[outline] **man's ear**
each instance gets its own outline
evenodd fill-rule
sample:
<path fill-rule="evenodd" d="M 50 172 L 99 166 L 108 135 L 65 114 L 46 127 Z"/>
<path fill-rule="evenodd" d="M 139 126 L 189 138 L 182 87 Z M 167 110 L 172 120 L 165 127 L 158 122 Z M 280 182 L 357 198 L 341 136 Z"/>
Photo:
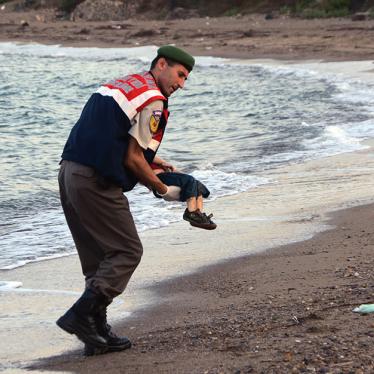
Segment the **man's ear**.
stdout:
<path fill-rule="evenodd" d="M 161 70 L 162 70 L 167 66 L 167 62 L 165 58 L 161 57 L 158 61 L 158 65 L 160 69 Z"/>

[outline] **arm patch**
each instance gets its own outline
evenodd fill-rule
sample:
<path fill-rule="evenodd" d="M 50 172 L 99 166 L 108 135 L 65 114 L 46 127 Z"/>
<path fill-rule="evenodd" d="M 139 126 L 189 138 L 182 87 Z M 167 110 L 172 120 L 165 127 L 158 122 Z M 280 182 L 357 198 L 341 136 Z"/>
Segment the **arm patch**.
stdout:
<path fill-rule="evenodd" d="M 151 116 L 149 125 L 151 133 L 154 134 L 157 132 L 161 117 L 162 113 L 162 111 L 158 110 L 154 110 L 156 111 L 153 111 Z"/>

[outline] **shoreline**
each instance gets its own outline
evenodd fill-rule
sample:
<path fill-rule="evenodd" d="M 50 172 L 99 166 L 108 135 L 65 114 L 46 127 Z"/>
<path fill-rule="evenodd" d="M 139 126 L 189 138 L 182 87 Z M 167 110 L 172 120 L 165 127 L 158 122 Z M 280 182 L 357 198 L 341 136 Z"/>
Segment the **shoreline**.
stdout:
<path fill-rule="evenodd" d="M 308 240 L 310 235 L 314 236 L 320 232 L 326 230 L 324 221 L 326 216 L 342 209 L 369 204 L 374 200 L 369 193 L 366 197 L 360 196 L 364 199 L 353 202 L 348 199 L 342 201 L 336 200 L 330 203 L 328 207 L 324 205 L 307 207 L 307 206 L 301 208 L 302 212 L 297 213 L 298 207 L 294 207 L 293 212 L 286 209 L 279 212 L 280 220 L 287 220 L 287 214 L 292 221 L 297 222 L 317 221 L 316 226 L 309 229 L 304 230 L 303 233 L 295 237 L 296 242 Z M 359 150 L 351 151 L 323 157 L 302 162 L 294 162 L 275 168 L 275 175 L 281 175 L 281 184 L 283 178 L 287 179 L 286 175 L 295 168 L 297 174 L 304 169 L 304 165 L 310 165 L 308 169 L 315 169 L 317 164 L 323 160 L 330 161 L 334 165 L 335 159 L 340 160 L 343 165 L 350 157 L 350 155 L 355 155 L 357 160 L 352 165 L 357 165 L 361 156 L 371 158 L 371 155 L 374 151 L 374 137 L 360 142 L 365 148 Z M 267 193 L 280 181 L 268 181 L 267 183 L 252 187 L 248 190 L 229 195 L 220 196 L 212 200 L 205 201 L 209 208 L 212 205 L 214 210 L 218 210 L 221 201 L 230 200 L 245 200 L 250 196 L 255 194 L 260 190 L 267 190 L 262 195 Z M 0 269 L 0 274 L 9 274 L 20 269 L 31 266 L 50 261 L 57 261 L 72 257 L 77 256 L 76 252 L 61 254 L 55 254 L 50 257 L 43 257 L 24 263 L 17 265 L 16 263 Z M 185 224 L 178 219 L 170 222 L 164 226 L 142 230 L 138 232 L 146 242 L 152 242 L 154 236 L 158 237 L 157 232 L 161 231 L 166 233 L 169 228 L 174 232 Z M 273 248 L 273 245 L 254 247 L 254 253 L 266 251 Z M 7 282 L 0 278 L 0 293 Z M 220 261 L 230 259 L 230 257 L 225 257 L 217 259 Z M 260 217 L 256 215 L 249 221 L 254 221 Z M 267 172 L 257 174 L 265 178 Z M 235 220 L 234 216 L 228 217 L 228 221 Z M 278 61 L 271 61 L 268 65 L 274 65 Z M 289 237 L 285 237 L 287 242 L 293 242 Z M 10 283 L 19 281 L 11 278 Z M 193 228 L 192 232 L 198 235 L 200 230 L 197 233 Z M 309 209 L 319 211 L 316 214 Z M 236 253 L 234 258 L 242 255 Z M 301 183 L 303 176 L 300 179 L 297 183 Z M 278 214 L 275 212 L 275 221 Z M 8 286 L 4 291 L 9 291 Z M 191 270 L 195 272 L 196 268 Z M 255 214 L 254 210 L 251 214 Z"/>
<path fill-rule="evenodd" d="M 366 373 L 374 369 L 372 319 L 353 313 L 352 309 L 360 304 L 373 302 L 373 265 L 374 233 L 371 226 L 374 204 L 339 211 L 334 213 L 329 224 L 334 227 L 308 240 L 209 266 L 196 273 L 188 275 L 153 286 L 163 302 L 158 305 L 139 311 L 115 327 L 118 332 L 130 335 L 134 342 L 133 349 L 123 352 L 87 358 L 81 358 L 81 351 L 75 350 L 56 356 L 36 361 L 26 368 L 33 370 L 82 373 L 105 371 L 112 374 L 125 369 L 127 373 L 219 373 L 223 372 L 284 373 L 314 372 L 327 373 L 339 373 L 343 372 Z"/>
<path fill-rule="evenodd" d="M 277 183 L 267 186 L 261 186 L 251 191 L 210 202 L 209 207 L 226 217 L 219 221 L 219 231 L 213 236 L 200 230 L 187 229 L 183 221 L 164 228 L 150 231 L 141 236 L 146 253 L 126 292 L 113 303 L 109 310 L 109 320 L 117 326 L 116 331 L 129 335 L 134 342 L 136 350 L 108 356 L 115 366 L 113 373 L 118 372 L 121 363 L 128 353 L 134 363 L 130 372 L 151 372 L 148 359 L 143 363 L 148 354 L 162 366 L 169 361 L 170 366 L 164 371 L 172 373 L 174 365 L 189 359 L 189 349 L 180 356 L 168 360 L 168 349 L 159 351 L 153 339 L 157 339 L 158 326 L 164 326 L 161 336 L 177 329 L 180 323 L 191 317 L 191 324 L 205 330 L 209 327 L 209 315 L 216 302 L 215 298 L 229 298 L 247 285 L 246 292 L 233 299 L 230 308 L 237 309 L 236 305 L 248 304 L 252 313 L 261 313 L 251 301 L 253 297 L 263 306 L 265 301 L 256 293 L 263 275 L 247 272 L 245 280 L 235 278 L 235 268 L 241 266 L 243 260 L 257 272 L 262 267 L 260 259 L 251 266 L 251 258 L 263 259 L 270 268 L 263 270 L 264 274 L 273 272 L 282 256 L 278 251 L 281 244 L 297 241 L 296 245 L 290 243 L 286 248 L 298 248 L 296 255 L 288 254 L 297 260 L 300 253 L 307 252 L 304 265 L 315 267 L 324 265 L 324 261 L 315 264 L 313 254 L 319 246 L 314 245 L 308 250 L 308 244 L 322 236 L 331 250 L 337 237 L 331 237 L 330 223 L 325 221 L 329 212 L 346 207 L 357 206 L 341 214 L 350 220 L 350 211 L 359 211 L 352 219 L 356 229 L 346 235 L 360 237 L 361 232 L 358 228 L 361 223 L 367 226 L 368 243 L 374 243 L 373 233 L 369 229 L 373 204 L 366 208 L 362 204 L 373 203 L 372 187 L 374 165 L 372 140 L 368 144 L 370 148 L 353 153 L 326 158 L 322 164 L 318 161 L 279 168 Z M 31 364 L 34 370 L 60 371 L 60 364 L 67 370 L 75 372 L 96 372 L 90 366 L 94 361 L 99 365 L 97 371 L 102 371 L 101 363 L 107 363 L 106 358 L 81 359 L 81 344 L 73 337 L 59 330 L 55 325 L 55 321 L 75 300 L 84 284 L 76 255 L 27 265 L 13 270 L 0 271 L 1 278 L 10 281 L 22 281 L 26 290 L 19 289 L 15 292 L 0 292 L 2 303 L 0 358 L 0 369 L 25 368 Z M 300 275 L 295 275 L 293 270 L 282 282 L 297 285 Z M 363 256 L 356 245 L 352 248 L 343 247 L 360 259 L 370 256 L 369 252 Z M 283 308 L 292 310 L 294 299 L 289 301 L 286 294 L 281 296 Z M 227 364 L 233 365 L 231 355 L 238 356 L 230 347 L 223 357 Z M 335 253 L 321 251 L 320 255 L 325 256 L 329 263 L 335 264 Z M 200 336 L 194 333 L 188 344 L 200 345 Z M 166 259 L 158 268 L 154 269 L 154 256 Z M 269 278 L 267 286 L 269 290 L 278 285 L 278 280 Z M 293 211 L 287 207 L 287 196 L 293 196 Z M 176 296 L 184 295 L 180 301 L 168 298 L 177 289 Z M 133 358 L 133 352 L 139 353 L 137 346 L 141 347 L 140 361 Z M 170 336 L 160 343 L 161 348 L 174 339 Z M 320 280 L 325 280 L 329 273 L 335 273 L 335 268 L 331 268 Z M 203 293 L 188 293 L 190 289 L 198 290 L 203 286 Z M 281 267 L 288 267 L 283 262 L 278 270 L 283 274 L 288 273 Z M 184 298 L 195 306 L 191 309 L 183 302 Z M 222 269 L 213 276 L 208 269 Z M 306 275 L 309 283 L 314 276 L 308 271 Z M 165 313 L 153 312 L 158 309 L 167 308 Z M 190 373 L 189 369 L 181 367 L 180 372 Z M 256 201 L 259 206 L 251 207 L 250 201 Z M 157 291 L 170 288 L 166 295 Z M 267 221 L 268 214 L 272 215 L 275 221 Z M 32 348 L 26 343 L 31 340 L 35 341 Z M 161 322 L 155 322 L 155 316 L 163 318 Z M 360 213 L 361 209 L 368 210 L 366 216 Z M 205 332 L 203 341 L 212 334 Z M 284 195 L 282 190 L 290 191 L 288 195 Z M 199 243 L 205 243 L 203 252 Z M 193 278 L 206 280 L 194 282 Z M 269 248 L 263 254 L 257 252 Z M 187 288 L 179 290 L 183 283 Z M 207 292 L 211 301 L 204 297 Z M 221 348 L 214 353 L 226 351 Z M 229 318 L 227 312 L 222 318 Z M 206 316 L 199 320 L 199 314 Z M 302 241 L 312 235 L 312 239 Z M 361 171 L 363 163 L 366 169 Z M 164 237 L 171 238 L 165 242 Z"/>

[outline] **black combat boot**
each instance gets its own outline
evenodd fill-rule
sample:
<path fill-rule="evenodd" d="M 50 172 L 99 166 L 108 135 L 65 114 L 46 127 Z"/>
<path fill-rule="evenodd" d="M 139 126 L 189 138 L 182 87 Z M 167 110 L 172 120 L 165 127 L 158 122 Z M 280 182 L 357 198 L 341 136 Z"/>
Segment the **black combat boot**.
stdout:
<path fill-rule="evenodd" d="M 113 333 L 110 326 L 107 322 L 107 307 L 110 303 L 110 301 L 106 300 L 100 306 L 94 318 L 96 323 L 97 331 L 105 338 L 107 342 L 107 346 L 103 348 L 99 348 L 91 345 L 92 344 L 85 344 L 84 355 L 89 356 L 125 350 L 131 347 L 131 341 L 126 337 L 120 337 Z"/>
<path fill-rule="evenodd" d="M 104 298 L 102 295 L 95 293 L 92 289 L 87 289 L 72 307 L 62 316 L 57 320 L 56 324 L 62 329 L 70 334 L 74 334 L 83 342 L 97 348 L 107 348 L 107 340 L 98 330 L 95 318 L 102 303 Z"/>

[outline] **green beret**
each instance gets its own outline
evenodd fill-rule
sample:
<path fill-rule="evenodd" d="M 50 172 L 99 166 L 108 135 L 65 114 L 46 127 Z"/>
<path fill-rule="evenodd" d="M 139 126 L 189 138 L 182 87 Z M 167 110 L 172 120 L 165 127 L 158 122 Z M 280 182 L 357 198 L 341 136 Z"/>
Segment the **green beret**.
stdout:
<path fill-rule="evenodd" d="M 160 47 L 157 52 L 157 55 L 163 57 L 168 58 L 185 66 L 188 71 L 189 69 L 189 73 L 193 68 L 195 63 L 195 59 L 189 54 L 181 49 L 178 48 L 170 45 L 167 45 Z"/>

